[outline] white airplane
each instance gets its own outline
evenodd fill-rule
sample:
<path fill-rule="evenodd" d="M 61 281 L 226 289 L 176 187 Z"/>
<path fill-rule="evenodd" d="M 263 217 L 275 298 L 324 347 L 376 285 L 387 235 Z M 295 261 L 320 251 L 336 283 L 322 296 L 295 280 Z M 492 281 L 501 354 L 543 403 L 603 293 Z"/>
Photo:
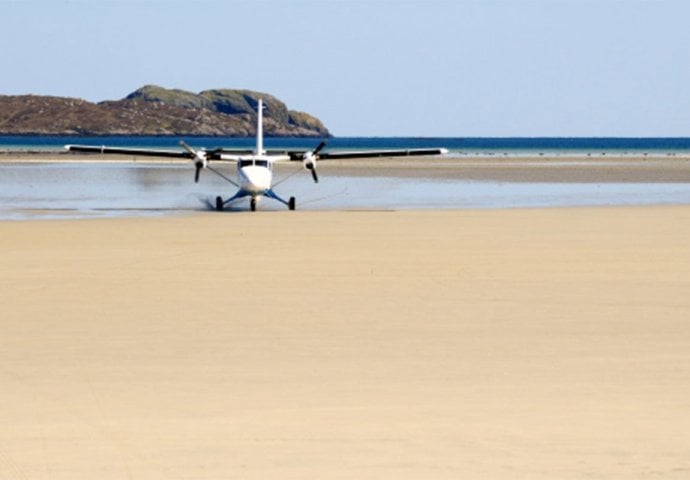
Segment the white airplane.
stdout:
<path fill-rule="evenodd" d="M 273 191 L 273 164 L 279 162 L 302 161 L 305 168 L 311 172 L 314 182 L 318 182 L 316 167 L 317 160 L 330 159 L 365 158 L 422 155 L 442 155 L 447 153 L 447 149 L 414 149 L 378 150 L 343 152 L 321 152 L 327 143 L 323 141 L 312 151 L 266 151 L 263 146 L 263 102 L 259 98 L 258 105 L 256 146 L 253 151 L 239 150 L 230 150 L 219 148 L 211 150 L 196 150 L 187 145 L 184 141 L 180 141 L 181 150 L 140 149 L 84 145 L 66 145 L 65 150 L 72 152 L 149 156 L 191 159 L 196 167 L 194 181 L 198 182 L 201 169 L 207 169 L 239 188 L 234 195 L 226 199 L 218 196 L 215 203 L 216 210 L 221 211 L 230 203 L 245 197 L 250 197 L 250 210 L 255 211 L 259 197 L 266 197 L 279 201 L 293 211 L 296 206 L 295 198 L 291 197 L 286 201 Z M 233 180 L 210 165 L 210 161 L 222 161 L 235 163 L 237 168 L 237 181 Z"/>

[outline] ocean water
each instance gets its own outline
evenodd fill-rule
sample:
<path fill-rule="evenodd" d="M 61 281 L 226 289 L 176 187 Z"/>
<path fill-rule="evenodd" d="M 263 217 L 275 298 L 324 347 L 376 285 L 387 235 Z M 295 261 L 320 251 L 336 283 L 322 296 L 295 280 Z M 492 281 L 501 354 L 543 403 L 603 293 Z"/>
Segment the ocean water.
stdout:
<path fill-rule="evenodd" d="M 580 155 L 613 153 L 623 155 L 641 155 L 646 154 L 667 155 L 690 154 L 690 138 L 586 138 L 582 137 L 568 138 L 498 138 L 486 137 L 478 138 L 450 137 L 429 138 L 405 137 L 337 137 L 328 139 L 328 149 L 339 150 L 378 149 L 446 148 L 455 155 L 499 155 L 572 154 Z M 125 147 L 164 148 L 179 148 L 179 141 L 183 139 L 192 146 L 211 149 L 219 147 L 249 149 L 255 145 L 255 138 L 206 137 L 182 136 L 178 137 L 158 136 L 103 136 L 95 137 L 73 136 L 0 136 L 0 151 L 59 151 L 67 144 L 83 144 Z M 286 150 L 315 148 L 321 140 L 313 138 L 286 138 L 266 137 L 265 148 Z"/>

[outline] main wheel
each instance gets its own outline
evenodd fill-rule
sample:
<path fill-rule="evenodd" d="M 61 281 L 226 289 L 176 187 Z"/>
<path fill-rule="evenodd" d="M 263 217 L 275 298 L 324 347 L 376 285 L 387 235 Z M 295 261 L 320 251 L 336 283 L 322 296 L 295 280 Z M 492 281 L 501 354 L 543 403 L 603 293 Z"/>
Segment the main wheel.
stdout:
<path fill-rule="evenodd" d="M 295 211 L 296 203 L 295 197 L 290 197 L 289 199 L 288 206 L 289 210 L 293 211 L 294 209 Z"/>
<path fill-rule="evenodd" d="M 252 212 L 256 211 L 256 205 L 257 203 L 256 198 L 252 197 L 250 201 L 250 209 Z"/>
<path fill-rule="evenodd" d="M 216 210 L 218 211 L 222 211 L 224 207 L 224 205 L 223 200 L 221 196 L 217 196 L 216 199 Z"/>

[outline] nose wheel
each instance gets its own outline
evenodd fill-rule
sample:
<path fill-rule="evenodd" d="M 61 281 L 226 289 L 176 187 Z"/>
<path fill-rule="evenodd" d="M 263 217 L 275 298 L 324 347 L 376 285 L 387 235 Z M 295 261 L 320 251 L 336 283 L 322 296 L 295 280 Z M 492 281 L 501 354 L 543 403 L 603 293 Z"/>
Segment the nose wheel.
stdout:
<path fill-rule="evenodd" d="M 224 204 L 223 200 L 221 196 L 217 196 L 216 199 L 216 204 L 215 206 L 217 211 L 223 211 L 224 205 Z"/>
<path fill-rule="evenodd" d="M 288 206 L 289 210 L 293 211 L 294 209 L 295 211 L 296 203 L 295 197 L 290 197 L 289 199 Z"/>

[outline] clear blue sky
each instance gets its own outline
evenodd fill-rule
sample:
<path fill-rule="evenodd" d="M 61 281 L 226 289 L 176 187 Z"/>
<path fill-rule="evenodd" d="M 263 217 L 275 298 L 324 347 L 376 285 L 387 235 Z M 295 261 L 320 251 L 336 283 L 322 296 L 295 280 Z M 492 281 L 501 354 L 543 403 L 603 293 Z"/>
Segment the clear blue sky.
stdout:
<path fill-rule="evenodd" d="M 93 101 L 121 98 L 145 83 L 197 91 L 213 88 L 245 88 L 273 93 L 294 109 L 307 111 L 321 118 L 336 136 L 690 136 L 690 0 L 334 0 L 237 0 L 1 0 L 0 94 L 43 94 L 80 97 Z"/>

